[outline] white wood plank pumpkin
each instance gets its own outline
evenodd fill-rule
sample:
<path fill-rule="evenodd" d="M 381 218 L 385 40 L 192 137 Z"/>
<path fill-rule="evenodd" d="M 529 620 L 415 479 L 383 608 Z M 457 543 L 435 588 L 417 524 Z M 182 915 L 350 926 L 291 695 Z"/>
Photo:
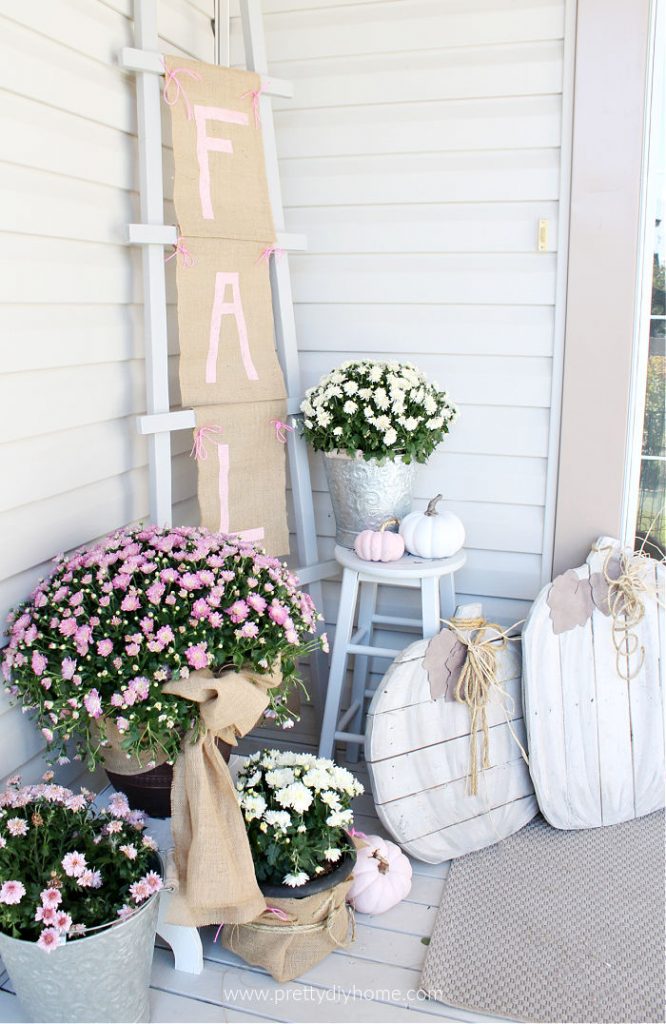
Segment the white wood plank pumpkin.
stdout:
<path fill-rule="evenodd" d="M 468 775 L 470 759 L 470 712 L 466 705 L 442 698 L 432 699 L 425 659 L 430 640 L 420 640 L 406 648 L 393 662 L 374 695 L 367 714 L 365 754 L 379 819 L 403 850 L 415 858 L 435 864 L 496 843 L 524 826 L 538 810 L 528 769 L 506 721 L 507 698 L 496 693 L 488 705 L 491 767 L 479 772 L 477 796 L 469 795 Z M 511 727 L 522 744 L 526 745 L 522 711 L 520 642 L 513 642 L 497 653 L 498 680 L 508 696 Z M 481 615 L 480 605 L 460 607 L 455 614 L 466 618 Z"/>
<path fill-rule="evenodd" d="M 603 536 L 596 542 L 585 564 L 561 576 L 542 590 L 534 603 L 523 632 L 523 678 L 525 717 L 530 751 L 530 769 L 541 811 L 552 826 L 565 830 L 609 825 L 646 815 L 664 806 L 664 693 L 665 653 L 663 604 L 665 571 L 663 564 L 645 560 L 641 570 L 647 590 L 641 596 L 646 611 L 635 629 L 637 651 L 628 659 L 622 658 L 617 666 L 612 617 L 595 604 L 593 584 L 600 579 L 610 549 L 616 557 L 621 550 L 617 540 Z M 559 589 L 563 600 L 555 600 Z M 662 608 L 656 602 L 659 591 Z"/>

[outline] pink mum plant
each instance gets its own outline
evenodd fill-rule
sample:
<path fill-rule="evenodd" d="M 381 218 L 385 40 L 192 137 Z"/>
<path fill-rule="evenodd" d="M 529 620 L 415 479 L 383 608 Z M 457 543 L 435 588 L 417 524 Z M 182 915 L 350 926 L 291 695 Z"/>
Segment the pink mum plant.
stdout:
<path fill-rule="evenodd" d="M 143 902 L 162 888 L 162 878 L 155 869 L 158 865 L 155 841 L 143 834 L 144 822 L 142 813 L 131 811 L 124 795 L 115 795 L 105 810 L 98 810 L 92 804 L 95 795 L 85 790 L 79 795 L 51 782 L 22 787 L 19 780 L 15 780 L 0 796 L 0 930 L 13 937 L 36 942 L 45 952 L 51 952 L 64 942 L 86 935 L 90 930 L 119 923 L 138 910 Z M 132 857 L 127 856 L 127 849 L 135 851 Z M 19 821 L 23 827 L 9 827 Z"/>
<path fill-rule="evenodd" d="M 206 668 L 219 675 L 228 666 L 267 674 L 281 667 L 283 684 L 270 690 L 270 710 L 279 724 L 294 724 L 286 704 L 290 689 L 301 684 L 296 672 L 296 659 L 314 649 L 326 648 L 326 636 L 315 637 L 318 616 L 309 595 L 300 591 L 297 580 L 284 565 L 250 543 L 200 528 L 163 528 L 123 528 L 94 546 L 57 561 L 52 575 L 39 583 L 30 600 L 11 614 L 3 668 L 11 693 L 36 714 L 41 732 L 63 761 L 65 744 L 73 736 L 79 737 L 78 757 L 87 756 L 91 768 L 99 759 L 108 723 L 116 727 L 128 754 L 176 760 L 184 733 L 198 725 L 198 708 L 189 701 L 162 692 L 163 682 Z"/>

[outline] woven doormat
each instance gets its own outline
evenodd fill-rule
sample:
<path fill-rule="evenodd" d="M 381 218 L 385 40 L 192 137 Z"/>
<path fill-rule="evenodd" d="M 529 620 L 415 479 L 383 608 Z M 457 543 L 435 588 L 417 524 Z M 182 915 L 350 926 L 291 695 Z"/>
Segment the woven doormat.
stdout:
<path fill-rule="evenodd" d="M 540 817 L 503 842 L 453 862 L 428 950 L 420 983 L 432 998 L 469 1010 L 537 1022 L 664 1022 L 664 814 L 660 812 L 611 827 L 579 831 L 554 830 Z"/>

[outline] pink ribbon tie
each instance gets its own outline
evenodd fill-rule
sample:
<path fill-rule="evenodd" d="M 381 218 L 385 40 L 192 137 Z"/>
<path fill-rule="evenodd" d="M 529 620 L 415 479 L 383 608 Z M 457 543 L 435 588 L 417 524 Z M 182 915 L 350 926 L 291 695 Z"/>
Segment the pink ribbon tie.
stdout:
<path fill-rule="evenodd" d="M 291 921 L 290 916 L 284 911 L 280 908 L 272 907 L 267 905 L 266 911 L 276 916 L 279 920 L 287 922 Z"/>
<path fill-rule="evenodd" d="M 215 934 L 214 939 L 214 943 L 216 943 L 222 930 L 224 926 L 224 924 L 220 924 Z"/>
<path fill-rule="evenodd" d="M 187 117 L 188 120 L 192 120 L 193 114 L 192 107 L 184 87 L 177 76 L 183 74 L 194 80 L 201 80 L 200 74 L 187 68 L 174 68 L 168 69 L 164 61 L 165 79 L 163 93 L 163 98 L 166 104 L 170 106 L 175 106 L 181 95 L 185 104 Z M 169 91 L 172 85 L 175 87 L 175 94 L 171 97 Z"/>
<path fill-rule="evenodd" d="M 205 446 L 208 439 L 217 434 L 222 434 L 224 430 L 218 425 L 211 424 L 194 429 L 194 442 L 190 453 L 190 457 L 194 457 L 196 461 L 205 461 L 208 457 L 208 453 Z"/>
<path fill-rule="evenodd" d="M 241 95 L 241 100 L 247 97 L 251 97 L 254 114 L 255 126 L 257 128 L 261 125 L 260 108 L 260 99 L 263 89 L 263 85 L 260 84 L 259 88 L 255 90 L 249 90 Z"/>
<path fill-rule="evenodd" d="M 276 440 L 283 444 L 287 443 L 287 439 L 286 432 L 294 432 L 294 428 L 286 423 L 278 419 L 275 419 L 270 422 L 275 427 Z"/>
<path fill-rule="evenodd" d="M 263 249 L 256 261 L 258 263 L 269 262 L 271 255 L 277 256 L 281 256 L 285 254 L 286 250 L 275 245 L 270 245 Z"/>
<path fill-rule="evenodd" d="M 179 236 L 173 252 L 165 259 L 165 263 L 167 263 L 179 254 L 183 257 L 183 266 L 189 269 L 194 265 L 195 261 L 194 257 L 188 249 L 182 236 Z"/>

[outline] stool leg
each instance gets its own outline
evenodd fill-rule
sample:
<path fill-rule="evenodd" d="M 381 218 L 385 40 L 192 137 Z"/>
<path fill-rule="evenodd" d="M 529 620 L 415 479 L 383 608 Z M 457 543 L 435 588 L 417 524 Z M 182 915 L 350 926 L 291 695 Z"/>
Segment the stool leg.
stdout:
<path fill-rule="evenodd" d="M 319 756 L 329 758 L 334 755 L 335 737 L 348 654 L 348 647 L 352 632 L 359 578 L 358 573 L 345 567 L 343 573 L 335 634 L 320 739 Z"/>
<path fill-rule="evenodd" d="M 440 605 L 442 618 L 449 619 L 454 616 L 456 605 L 456 597 L 454 576 L 453 572 L 441 577 L 440 584 Z"/>
<path fill-rule="evenodd" d="M 428 639 L 436 635 L 442 628 L 440 620 L 440 602 L 439 579 L 435 577 L 428 577 L 421 580 L 422 626 L 424 639 Z"/>
<path fill-rule="evenodd" d="M 366 655 L 355 655 L 351 694 L 351 704 L 358 703 L 359 707 L 350 723 L 349 732 L 361 733 L 362 728 L 365 694 L 370 664 L 370 657 Z M 375 613 L 377 596 L 377 584 L 369 582 L 360 583 L 358 627 L 367 631 L 361 642 L 372 646 L 373 625 L 372 620 Z M 347 743 L 347 760 L 355 764 L 359 758 L 360 745 L 356 743 Z"/>

